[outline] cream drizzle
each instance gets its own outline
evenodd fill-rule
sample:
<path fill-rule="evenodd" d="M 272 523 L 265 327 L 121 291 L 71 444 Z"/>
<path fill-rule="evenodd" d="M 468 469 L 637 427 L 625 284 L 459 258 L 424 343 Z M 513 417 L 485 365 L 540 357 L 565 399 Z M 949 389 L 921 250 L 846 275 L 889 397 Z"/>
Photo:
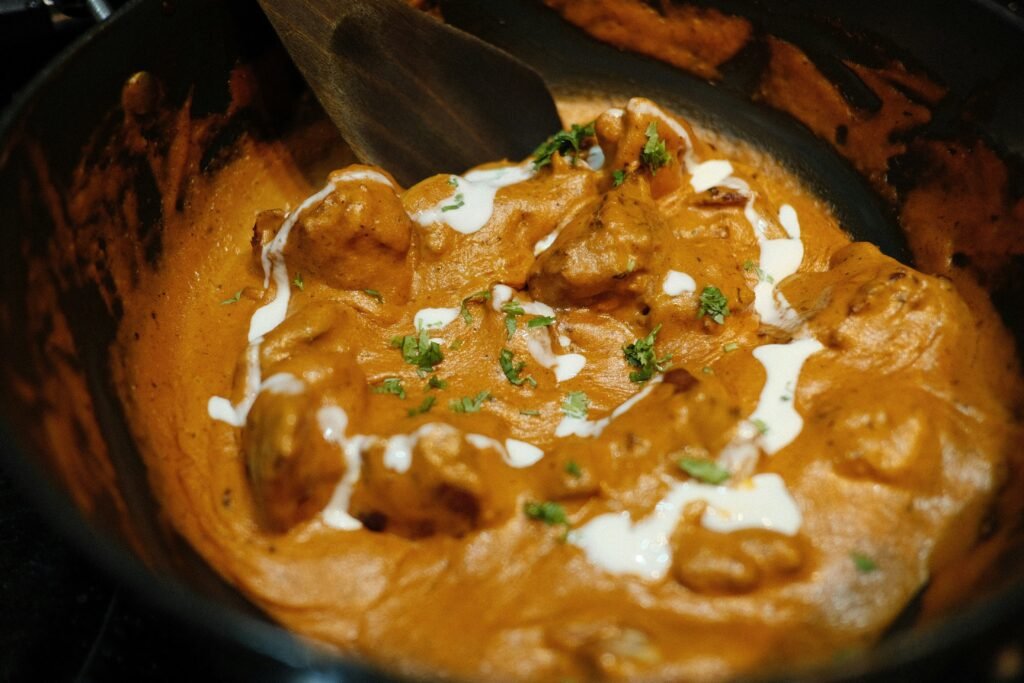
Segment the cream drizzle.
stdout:
<path fill-rule="evenodd" d="M 760 247 L 759 266 L 764 275 L 754 287 L 755 300 L 754 308 L 763 324 L 793 330 L 801 325 L 801 319 L 777 287 L 780 282 L 798 270 L 803 258 L 804 246 L 800 238 L 799 224 L 794 210 L 787 204 L 780 211 L 780 223 L 784 212 L 785 218 L 783 225 L 789 237 L 778 239 L 767 238 L 768 224 L 753 206 L 757 196 L 746 182 L 734 176 L 725 179 L 719 184 L 739 191 L 748 198 L 744 210 L 745 216 L 753 228 Z"/>
<path fill-rule="evenodd" d="M 719 465 L 740 476 L 748 474 L 755 468 L 762 449 L 768 456 L 773 455 L 796 439 L 803 427 L 803 419 L 795 407 L 797 385 L 802 368 L 808 358 L 824 348 L 818 340 L 810 337 L 793 340 L 786 344 L 770 344 L 755 348 L 752 354 L 764 367 L 766 375 L 757 406 L 748 419 L 742 421 L 737 425 L 736 432 L 718 456 Z"/>
<path fill-rule="evenodd" d="M 696 283 L 693 277 L 686 273 L 674 270 L 669 270 L 663 280 L 662 289 L 665 294 L 669 296 L 678 296 L 684 293 L 691 293 L 696 291 Z"/>
<path fill-rule="evenodd" d="M 465 435 L 466 442 L 481 450 L 492 449 L 497 451 L 508 466 L 515 468 L 525 468 L 531 466 L 543 458 L 544 452 L 539 448 L 527 442 L 510 438 L 506 439 L 503 445 L 499 440 L 479 434 L 470 433 Z"/>
<path fill-rule="evenodd" d="M 349 422 L 347 414 L 342 408 L 335 406 L 326 406 L 319 409 L 317 413 L 317 421 L 324 440 L 340 447 L 343 453 L 346 466 L 345 474 L 336 487 L 329 502 L 321 514 L 324 524 L 336 529 L 350 531 L 362 528 L 362 523 L 348 512 L 352 492 L 361 475 L 361 453 L 367 442 L 367 437 L 358 435 L 350 437 L 344 436 Z"/>
<path fill-rule="evenodd" d="M 653 391 L 654 387 L 662 381 L 661 376 L 656 376 L 649 380 L 645 387 L 618 406 L 607 416 L 598 420 L 589 420 L 585 418 L 578 418 L 565 415 L 556 427 L 555 436 L 560 438 L 572 435 L 588 438 L 598 438 L 604 430 L 613 420 L 623 415 Z"/>
<path fill-rule="evenodd" d="M 695 192 L 703 192 L 718 185 L 724 180 L 733 174 L 733 167 L 729 161 L 723 160 L 711 160 L 700 163 L 692 169 L 691 174 L 690 183 Z"/>
<path fill-rule="evenodd" d="M 641 521 L 634 524 L 628 512 L 606 513 L 593 518 L 569 534 L 567 541 L 583 550 L 590 562 L 613 574 L 631 574 L 653 581 L 663 579 L 671 567 L 673 555 L 671 536 L 679 521 L 683 510 L 690 502 L 701 501 L 708 503 L 701 517 L 701 524 L 712 532 L 727 533 L 743 529 L 764 529 L 792 536 L 798 531 L 802 523 L 801 513 L 781 477 L 774 473 L 757 474 L 736 487 L 716 486 L 690 481 L 673 483 L 669 492 L 655 507 L 654 511 Z"/>
<path fill-rule="evenodd" d="M 453 194 L 430 208 L 412 214 L 411 218 L 423 227 L 442 222 L 461 234 L 472 234 L 482 229 L 490 219 L 493 213 L 496 194 L 499 189 L 530 179 L 535 172 L 532 162 L 519 165 L 471 171 L 463 176 L 450 176 L 450 182 L 453 186 Z"/>
<path fill-rule="evenodd" d="M 562 382 L 574 378 L 586 365 L 586 357 L 579 353 L 555 354 L 552 349 L 550 338 L 550 332 L 546 329 L 527 329 L 527 349 L 538 364 L 547 369 L 553 370 L 557 382 Z"/>
<path fill-rule="evenodd" d="M 453 308 L 427 308 L 419 310 L 414 317 L 414 325 L 416 330 L 427 329 L 442 329 L 451 323 L 459 316 L 461 309 L 457 307 Z"/>
<path fill-rule="evenodd" d="M 803 419 L 795 409 L 796 387 L 803 365 L 809 357 L 825 347 L 816 339 L 806 338 L 792 341 L 787 344 L 762 345 L 753 350 L 753 356 L 762 364 L 766 373 L 766 380 L 761 392 L 757 407 L 749 419 L 756 426 L 760 423 L 767 430 L 758 437 L 761 447 L 768 455 L 772 455 L 792 442 L 799 434 L 803 426 Z"/>

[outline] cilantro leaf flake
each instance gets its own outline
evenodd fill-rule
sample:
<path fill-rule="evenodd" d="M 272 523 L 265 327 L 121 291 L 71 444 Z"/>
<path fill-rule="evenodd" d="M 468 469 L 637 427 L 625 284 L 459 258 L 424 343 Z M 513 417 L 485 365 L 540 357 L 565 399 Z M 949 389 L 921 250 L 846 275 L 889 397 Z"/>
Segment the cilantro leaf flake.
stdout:
<path fill-rule="evenodd" d="M 584 419 L 587 417 L 590 401 L 586 393 L 582 391 L 574 391 L 568 393 L 561 407 L 564 414 L 573 418 Z"/>
<path fill-rule="evenodd" d="M 730 311 L 727 297 L 715 286 L 709 285 L 704 287 L 699 297 L 698 319 L 706 316 L 710 317 L 713 321 L 719 324 L 724 324 L 724 318 L 730 315 Z"/>
<path fill-rule="evenodd" d="M 580 151 L 586 139 L 594 137 L 596 133 L 594 121 L 584 125 L 573 124 L 569 131 L 560 131 L 550 137 L 534 151 L 534 167 L 536 171 L 544 166 L 550 164 L 552 156 L 557 152 L 564 155 L 571 151 L 575 154 Z"/>
<path fill-rule="evenodd" d="M 659 169 L 667 165 L 671 162 L 671 157 L 668 152 L 665 141 L 660 137 L 657 131 L 657 123 L 653 121 L 648 126 L 645 133 L 647 139 L 641 153 L 641 160 L 650 170 L 652 174 L 656 173 Z"/>
<path fill-rule="evenodd" d="M 499 364 L 505 376 L 510 383 L 516 386 L 520 386 L 525 383 L 529 383 L 534 387 L 538 386 L 536 380 L 531 376 L 521 377 L 520 375 L 526 364 L 524 361 L 514 362 L 514 355 L 512 351 L 506 348 L 501 351 L 499 357 Z"/>
<path fill-rule="evenodd" d="M 654 349 L 657 335 L 662 327 L 660 323 L 644 338 L 622 347 L 624 357 L 628 364 L 638 369 L 631 372 L 629 376 L 630 380 L 635 383 L 642 383 L 651 379 L 656 373 L 665 371 L 668 367 L 667 363 L 671 360 L 671 354 L 658 359 Z"/>

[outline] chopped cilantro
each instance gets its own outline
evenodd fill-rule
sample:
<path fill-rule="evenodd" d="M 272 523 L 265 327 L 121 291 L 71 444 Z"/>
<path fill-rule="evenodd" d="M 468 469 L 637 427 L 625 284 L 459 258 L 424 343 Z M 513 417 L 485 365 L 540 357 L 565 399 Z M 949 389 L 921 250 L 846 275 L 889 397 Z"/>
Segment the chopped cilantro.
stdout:
<path fill-rule="evenodd" d="M 448 184 L 454 187 L 458 187 L 458 177 L 456 176 L 450 176 L 448 180 Z"/>
<path fill-rule="evenodd" d="M 446 380 L 440 378 L 436 375 L 432 375 L 429 379 L 426 385 L 425 389 L 443 389 L 447 388 L 448 384 Z"/>
<path fill-rule="evenodd" d="M 654 173 L 671 162 L 671 158 L 667 150 L 665 141 L 658 135 L 656 122 L 651 121 L 645 132 L 647 139 L 645 144 L 641 152 L 641 161 Z"/>
<path fill-rule="evenodd" d="M 454 195 L 454 202 L 451 204 L 445 205 L 441 207 L 441 212 L 446 212 L 456 210 L 461 208 L 465 205 L 465 201 L 464 196 L 461 192 Z"/>
<path fill-rule="evenodd" d="M 568 393 L 561 407 L 564 414 L 573 418 L 585 419 L 587 416 L 590 400 L 584 391 L 574 391 Z"/>
<path fill-rule="evenodd" d="M 443 361 L 443 354 L 438 343 L 430 340 L 426 329 L 420 331 L 419 335 L 395 336 L 391 341 L 391 346 L 400 349 L 404 360 L 409 364 L 417 366 L 421 372 L 430 372 L 437 365 Z"/>
<path fill-rule="evenodd" d="M 543 327 L 552 325 L 555 321 L 555 317 L 545 316 L 537 316 L 528 321 L 527 326 L 531 328 Z"/>
<path fill-rule="evenodd" d="M 510 340 L 515 333 L 517 324 L 516 316 L 526 314 L 522 306 L 518 301 L 513 300 L 507 302 L 502 305 L 501 309 L 505 314 L 505 325 L 507 333 L 507 338 Z"/>
<path fill-rule="evenodd" d="M 731 342 L 724 344 L 722 348 L 725 353 L 731 353 L 739 349 L 740 345 L 735 342 Z"/>
<path fill-rule="evenodd" d="M 474 397 L 464 397 L 454 400 L 449 403 L 449 407 L 453 412 L 460 413 L 472 413 L 479 412 L 484 402 L 493 399 L 491 393 L 485 390 L 480 392 Z"/>
<path fill-rule="evenodd" d="M 714 373 L 713 369 L 709 366 L 705 366 L 703 367 L 702 368 L 702 373 L 706 375 L 710 375 L 714 374 Z"/>
<path fill-rule="evenodd" d="M 637 261 L 634 255 L 630 255 L 627 260 L 626 272 L 631 273 L 635 271 L 637 265 Z"/>
<path fill-rule="evenodd" d="M 383 301 L 383 297 L 381 293 L 377 290 L 373 289 L 364 289 L 363 292 L 371 297 L 376 299 L 381 302 Z"/>
<path fill-rule="evenodd" d="M 625 170 L 616 170 L 612 172 L 613 187 L 617 187 L 621 186 L 625 179 L 627 174 Z"/>
<path fill-rule="evenodd" d="M 529 502 L 524 505 L 524 512 L 526 516 L 533 520 L 540 521 L 549 526 L 564 524 L 568 524 L 568 518 L 562 505 L 548 501 L 540 503 L 534 502 Z"/>
<path fill-rule="evenodd" d="M 462 339 L 457 339 L 453 341 L 449 344 L 450 350 L 455 351 L 461 348 L 464 342 Z"/>
<path fill-rule="evenodd" d="M 647 381 L 657 372 L 664 372 L 667 368 L 666 364 L 671 358 L 671 354 L 657 360 L 654 350 L 654 346 L 657 334 L 661 328 L 661 323 L 650 332 L 648 336 L 622 348 L 625 359 L 629 365 L 639 369 L 630 373 L 629 379 L 637 384 Z"/>
<path fill-rule="evenodd" d="M 240 300 L 243 290 L 238 290 L 231 298 L 225 299 L 220 302 L 221 305 L 228 305 L 236 303 Z"/>
<path fill-rule="evenodd" d="M 727 297 L 715 286 L 708 285 L 704 287 L 699 298 L 698 318 L 702 318 L 706 315 L 719 324 L 724 324 L 724 318 L 730 314 Z"/>
<path fill-rule="evenodd" d="M 304 281 L 301 272 L 298 272 L 292 282 L 300 291 L 304 291 Z"/>
<path fill-rule="evenodd" d="M 751 422 L 762 436 L 769 431 L 769 426 L 762 420 L 758 418 L 751 420 Z"/>
<path fill-rule="evenodd" d="M 678 466 L 685 472 L 693 478 L 705 483 L 717 485 L 722 483 L 729 479 L 730 475 L 729 471 L 723 468 L 716 463 L 710 460 L 700 458 L 688 457 L 682 457 L 677 462 Z"/>
<path fill-rule="evenodd" d="M 514 353 L 508 349 L 504 349 L 500 352 L 499 359 L 499 364 L 504 374 L 510 383 L 516 386 L 520 386 L 525 383 L 529 383 L 536 388 L 537 383 L 532 376 L 521 377 L 520 375 L 526 364 L 524 361 L 513 362 Z"/>
<path fill-rule="evenodd" d="M 436 401 L 436 397 L 432 395 L 427 395 L 420 404 L 420 405 L 415 408 L 408 409 L 407 416 L 412 417 L 429 412 L 435 403 Z"/>
<path fill-rule="evenodd" d="M 570 131 L 560 131 L 549 138 L 534 151 L 534 168 L 539 169 L 551 162 L 551 158 L 555 153 L 566 154 L 571 150 L 575 153 L 579 152 L 584 141 L 588 138 L 595 136 L 595 130 L 594 121 L 585 125 L 572 124 Z"/>
<path fill-rule="evenodd" d="M 874 559 L 867 555 L 860 552 L 855 551 L 850 553 L 850 557 L 859 573 L 865 574 L 873 572 L 878 569 L 878 566 Z"/>
<path fill-rule="evenodd" d="M 565 472 L 575 478 L 580 478 L 583 473 L 582 469 L 578 463 L 573 460 L 571 460 L 566 463 L 564 468 Z"/>
<path fill-rule="evenodd" d="M 460 315 L 467 324 L 471 324 L 473 321 L 473 317 L 468 308 L 468 304 L 472 302 L 485 302 L 491 299 L 491 293 L 487 290 L 481 290 L 470 295 L 462 300 L 460 311 Z"/>
<path fill-rule="evenodd" d="M 394 395 L 403 400 L 406 398 L 406 393 L 400 378 L 385 378 L 380 385 L 373 388 L 373 393 L 382 394 L 389 394 Z"/>
<path fill-rule="evenodd" d="M 519 413 L 520 415 L 529 416 L 537 416 L 541 415 L 540 410 L 520 410 Z"/>

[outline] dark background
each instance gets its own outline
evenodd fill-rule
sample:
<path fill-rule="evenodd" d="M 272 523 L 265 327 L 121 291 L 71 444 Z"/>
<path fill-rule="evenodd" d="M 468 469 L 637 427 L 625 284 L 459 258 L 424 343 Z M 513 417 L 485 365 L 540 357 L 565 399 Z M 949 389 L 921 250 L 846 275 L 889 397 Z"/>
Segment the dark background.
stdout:
<path fill-rule="evenodd" d="M 0 467 L 0 681 L 168 681 L 230 679 L 223 671 L 231 666 L 215 642 L 195 636 L 182 625 L 151 610 L 84 559 L 38 515 Z M 94 23 L 83 1 L 0 0 L 0 111 L 10 105 L 11 99 L 51 58 Z M 999 680 L 1024 680 L 1021 657 L 1010 650 L 992 673 L 1011 674 Z M 1024 2 L 1003 2 L 1010 10 L 1024 14 Z M 942 680 L 957 681 L 966 679 L 952 670 Z M 280 680 L 267 670 L 265 680 Z M 107 0 L 115 8 L 125 3 Z"/>

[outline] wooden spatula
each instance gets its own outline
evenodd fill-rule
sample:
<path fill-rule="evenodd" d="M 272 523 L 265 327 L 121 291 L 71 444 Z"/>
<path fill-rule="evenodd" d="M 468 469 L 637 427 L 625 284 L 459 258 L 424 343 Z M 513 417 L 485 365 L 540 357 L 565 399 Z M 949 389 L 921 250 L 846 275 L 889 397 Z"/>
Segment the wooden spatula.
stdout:
<path fill-rule="evenodd" d="M 552 97 L 539 75 L 520 61 L 478 39 L 446 25 L 398 0 L 259 0 L 294 61 L 346 141 L 363 161 L 384 167 L 406 186 L 437 172 L 457 172 L 488 160 L 523 158 L 561 125 Z"/>

